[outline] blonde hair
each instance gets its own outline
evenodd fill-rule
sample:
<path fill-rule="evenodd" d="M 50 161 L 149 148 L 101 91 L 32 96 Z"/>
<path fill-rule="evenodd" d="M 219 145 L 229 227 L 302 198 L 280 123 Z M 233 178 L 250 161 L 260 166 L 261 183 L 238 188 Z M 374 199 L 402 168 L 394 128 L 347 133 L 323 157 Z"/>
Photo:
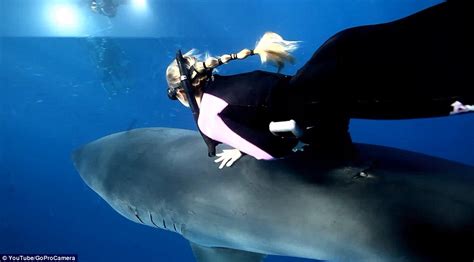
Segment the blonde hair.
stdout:
<path fill-rule="evenodd" d="M 186 67 L 190 68 L 194 65 L 194 69 L 191 74 L 192 85 L 198 88 L 203 80 L 207 80 L 210 72 L 217 67 L 230 61 L 239 59 L 241 60 L 253 55 L 259 55 L 262 63 L 269 63 L 277 67 L 279 73 L 284 66 L 286 62 L 294 63 L 294 58 L 290 53 L 297 49 L 300 41 L 292 41 L 284 40 L 279 34 L 272 32 L 266 32 L 256 44 L 254 50 L 244 49 L 235 54 L 225 54 L 217 58 L 213 57 L 208 57 L 203 61 L 199 61 L 200 56 L 195 54 L 195 49 L 193 49 L 184 54 L 183 56 L 186 61 Z M 180 85 L 180 77 L 179 70 L 177 66 L 176 60 L 173 60 L 167 68 L 166 73 L 166 77 L 169 88 L 178 88 Z"/>

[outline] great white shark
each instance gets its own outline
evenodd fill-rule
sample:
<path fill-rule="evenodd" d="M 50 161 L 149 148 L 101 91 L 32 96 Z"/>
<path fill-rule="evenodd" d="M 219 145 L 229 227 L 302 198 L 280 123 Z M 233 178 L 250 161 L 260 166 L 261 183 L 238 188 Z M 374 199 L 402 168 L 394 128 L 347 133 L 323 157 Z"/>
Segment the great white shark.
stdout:
<path fill-rule="evenodd" d="M 233 167 L 219 170 L 211 157 L 207 157 L 205 145 L 197 132 L 187 130 L 166 128 L 143 128 L 110 135 L 88 144 L 72 153 L 74 164 L 84 181 L 119 213 L 133 222 L 174 232 L 189 240 L 196 259 L 201 262 L 226 261 L 230 262 L 261 261 L 268 255 L 278 255 L 337 261 L 474 261 L 474 167 L 429 156 L 381 146 L 355 144 L 358 154 L 357 161 L 334 161 L 319 154 L 300 152 L 281 160 L 259 161 L 249 157 L 241 158 Z"/>

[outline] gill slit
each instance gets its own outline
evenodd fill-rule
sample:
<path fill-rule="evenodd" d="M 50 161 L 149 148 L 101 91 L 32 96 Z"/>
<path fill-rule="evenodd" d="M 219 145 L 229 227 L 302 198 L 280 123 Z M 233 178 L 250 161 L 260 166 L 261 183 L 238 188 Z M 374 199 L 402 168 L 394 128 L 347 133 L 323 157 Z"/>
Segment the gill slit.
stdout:
<path fill-rule="evenodd" d="M 159 228 L 155 223 L 152 216 L 151 212 L 149 212 L 150 221 L 151 221 L 154 226 Z"/>
<path fill-rule="evenodd" d="M 145 224 L 139 216 L 137 212 L 135 212 L 135 217 L 143 224 Z"/>

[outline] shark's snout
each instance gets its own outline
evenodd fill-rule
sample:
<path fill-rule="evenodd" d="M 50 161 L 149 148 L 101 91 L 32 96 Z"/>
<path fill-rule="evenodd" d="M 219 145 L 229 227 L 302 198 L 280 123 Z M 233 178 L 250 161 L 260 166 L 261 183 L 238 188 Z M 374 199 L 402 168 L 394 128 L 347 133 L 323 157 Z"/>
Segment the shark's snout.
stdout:
<path fill-rule="evenodd" d="M 107 159 L 107 146 L 100 143 L 89 143 L 73 151 L 71 155 L 71 159 L 76 170 L 79 174 L 82 180 L 90 187 L 95 191 L 100 190 L 104 179 L 106 176 L 106 171 L 104 174 L 104 166 L 106 166 L 110 163 L 103 158 Z"/>
<path fill-rule="evenodd" d="M 90 175 L 90 171 L 88 167 L 89 163 L 88 158 L 88 150 L 85 150 L 85 146 L 83 146 L 73 151 L 71 156 L 73 164 L 76 170 L 77 171 L 84 182 L 90 186 L 91 181 L 89 180 L 91 179 Z"/>
<path fill-rule="evenodd" d="M 95 161 L 97 158 L 95 151 L 90 149 L 92 147 L 86 145 L 73 151 L 71 156 L 73 164 L 76 170 L 79 174 L 82 180 L 90 187 L 95 191 L 97 191 L 97 177 L 100 176 L 100 172 L 98 172 L 99 169 Z"/>
<path fill-rule="evenodd" d="M 81 148 L 74 150 L 71 156 L 73 163 L 75 167 L 78 172 L 80 171 L 80 165 L 82 161 L 82 153 L 83 149 L 81 146 Z"/>

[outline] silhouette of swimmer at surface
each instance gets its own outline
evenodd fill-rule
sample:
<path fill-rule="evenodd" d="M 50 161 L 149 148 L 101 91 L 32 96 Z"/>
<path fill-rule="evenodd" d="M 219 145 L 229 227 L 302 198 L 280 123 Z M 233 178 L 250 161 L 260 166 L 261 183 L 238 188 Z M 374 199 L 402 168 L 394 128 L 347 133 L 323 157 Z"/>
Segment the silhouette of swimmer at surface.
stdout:
<path fill-rule="evenodd" d="M 106 92 L 109 98 L 129 93 L 133 84 L 133 76 L 131 76 L 131 66 L 130 61 L 118 42 L 110 38 L 96 37 L 86 38 L 85 42 L 90 55 L 91 61 L 94 64 L 102 87 Z"/>
<path fill-rule="evenodd" d="M 118 7 L 123 4 L 126 4 L 130 1 L 126 0 L 91 0 L 90 3 L 90 9 L 95 13 L 96 13 L 109 17 L 114 17 L 116 16 Z"/>

